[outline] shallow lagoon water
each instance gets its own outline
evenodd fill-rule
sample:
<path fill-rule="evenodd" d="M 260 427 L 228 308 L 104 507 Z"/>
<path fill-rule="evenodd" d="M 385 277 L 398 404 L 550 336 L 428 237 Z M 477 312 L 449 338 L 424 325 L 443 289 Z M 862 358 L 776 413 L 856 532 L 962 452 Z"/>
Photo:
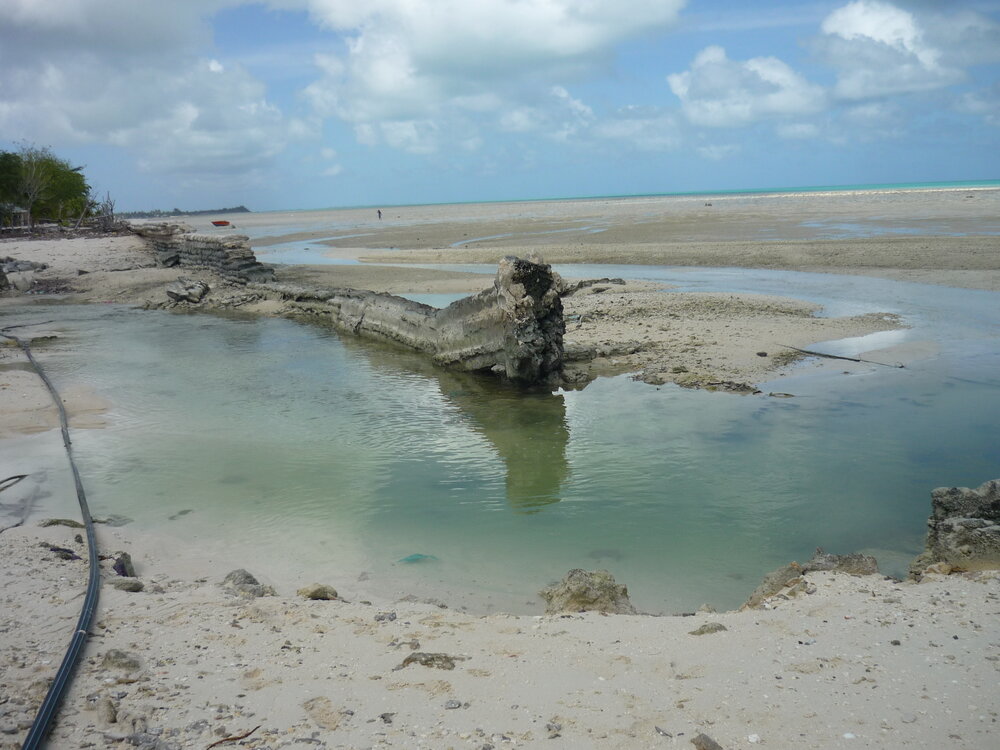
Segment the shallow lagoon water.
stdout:
<path fill-rule="evenodd" d="M 885 569 L 898 573 L 921 548 L 931 488 L 944 485 L 974 486 L 997 476 L 1000 454 L 996 425 L 1000 416 L 1000 306 L 996 294 L 828 275 L 741 272 L 744 290 L 834 300 L 845 309 L 898 311 L 914 325 L 896 340 L 937 340 L 942 354 L 897 368 L 805 369 L 764 388 L 796 395 L 786 399 L 651 387 L 623 377 L 597 380 L 582 391 L 522 393 L 473 376 L 441 371 L 408 354 L 366 344 L 294 321 L 169 314 L 106 306 L 32 306 L 7 317 L 8 323 L 55 319 L 65 342 L 43 346 L 38 353 L 58 384 L 87 383 L 112 402 L 107 429 L 74 431 L 74 444 L 94 515 L 120 514 L 134 519 L 134 529 L 158 534 L 177 550 L 210 550 L 217 560 L 248 568 L 287 591 L 312 580 L 330 582 L 348 596 L 416 594 L 481 611 L 540 612 L 536 590 L 573 568 L 606 568 L 628 585 L 636 606 L 651 612 L 690 611 L 702 603 L 736 607 L 766 572 L 792 559 L 806 559 L 818 545 L 831 552 L 876 551 Z M 18 442 L 17 463 L 49 466 L 50 491 L 36 515 L 72 512 L 57 431 Z M 733 287 L 733 272 L 700 270 L 672 274 L 689 288 Z M 873 341 L 840 342 L 848 355 Z M 14 455 L 0 443 L 5 468 Z"/>

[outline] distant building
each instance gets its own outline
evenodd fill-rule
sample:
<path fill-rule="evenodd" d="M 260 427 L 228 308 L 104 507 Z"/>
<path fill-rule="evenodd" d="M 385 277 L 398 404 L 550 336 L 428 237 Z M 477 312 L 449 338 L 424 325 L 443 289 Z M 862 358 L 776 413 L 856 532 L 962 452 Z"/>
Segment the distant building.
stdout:
<path fill-rule="evenodd" d="M 0 227 L 7 228 L 15 228 L 27 226 L 29 219 L 29 211 L 13 204 L 0 203 Z"/>

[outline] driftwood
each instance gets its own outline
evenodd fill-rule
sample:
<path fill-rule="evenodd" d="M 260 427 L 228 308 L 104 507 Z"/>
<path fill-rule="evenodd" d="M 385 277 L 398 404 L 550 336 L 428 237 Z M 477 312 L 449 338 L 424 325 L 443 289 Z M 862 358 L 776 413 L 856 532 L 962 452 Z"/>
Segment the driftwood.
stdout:
<path fill-rule="evenodd" d="M 825 358 L 848 361 L 859 363 L 868 363 L 883 366 L 902 369 L 905 365 L 901 364 L 891 364 L 859 358 L 855 358 L 825 353 L 803 349 L 787 345 L 779 345 L 784 348 L 788 349 L 812 356 L 816 356 Z"/>
<path fill-rule="evenodd" d="M 259 725 L 245 733 L 238 735 L 229 736 L 216 741 L 207 746 L 206 750 L 210 750 L 222 744 L 239 741 L 248 737 L 258 730 L 261 725 Z"/>

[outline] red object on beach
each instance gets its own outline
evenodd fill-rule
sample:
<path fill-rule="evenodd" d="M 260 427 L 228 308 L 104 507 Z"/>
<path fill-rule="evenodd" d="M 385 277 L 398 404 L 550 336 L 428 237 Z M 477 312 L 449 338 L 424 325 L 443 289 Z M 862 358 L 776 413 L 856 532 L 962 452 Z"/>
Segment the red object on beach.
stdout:
<path fill-rule="evenodd" d="M 228 226 L 230 225 L 230 222 L 226 220 L 219 220 L 217 221 L 212 221 L 211 223 L 215 226 L 219 227 Z"/>

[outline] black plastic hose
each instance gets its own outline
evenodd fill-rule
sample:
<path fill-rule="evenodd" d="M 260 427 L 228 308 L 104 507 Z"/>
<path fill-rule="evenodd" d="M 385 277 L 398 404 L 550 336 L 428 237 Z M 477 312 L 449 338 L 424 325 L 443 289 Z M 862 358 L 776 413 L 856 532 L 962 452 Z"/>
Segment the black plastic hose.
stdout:
<path fill-rule="evenodd" d="M 29 476 L 25 474 L 19 474 L 8 477 L 0 481 L 0 492 L 1 492 L 15 485 Z"/>
<path fill-rule="evenodd" d="M 39 747 L 44 740 L 51 722 L 69 684 L 97 607 L 100 584 L 100 573 L 95 532 L 80 475 L 73 457 L 67 416 L 63 402 L 56 389 L 32 354 L 29 344 L 17 336 L 7 333 L 5 329 L 0 335 L 15 341 L 24 352 L 37 373 L 45 384 L 57 407 L 59 413 L 64 445 L 73 476 L 82 517 L 86 530 L 89 552 L 89 576 L 86 594 L 76 628 L 65 656 L 43 701 L 22 746 L 22 750 L 33 750 Z"/>

